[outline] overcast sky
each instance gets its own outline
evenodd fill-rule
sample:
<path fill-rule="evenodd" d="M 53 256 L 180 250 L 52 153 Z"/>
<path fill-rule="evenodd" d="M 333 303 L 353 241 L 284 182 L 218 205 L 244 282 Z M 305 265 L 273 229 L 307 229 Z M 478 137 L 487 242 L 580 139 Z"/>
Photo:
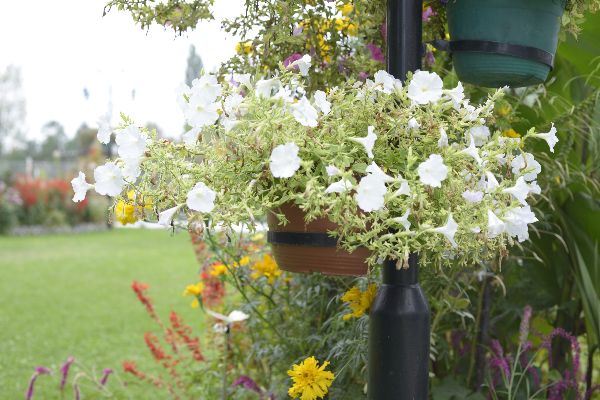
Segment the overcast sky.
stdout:
<path fill-rule="evenodd" d="M 158 26 L 152 27 L 149 32 L 142 31 L 127 13 L 114 11 L 102 18 L 103 6 L 108 0 L 0 0 L 0 71 L 10 64 L 21 66 L 27 113 L 26 125 L 29 138 L 40 138 L 42 125 L 52 119 L 60 122 L 70 137 L 83 122 L 94 127 L 100 115 L 106 113 L 111 98 L 113 122 L 117 121 L 121 111 L 133 116 L 139 125 L 154 121 L 168 136 L 180 135 L 184 118 L 175 103 L 175 89 L 184 81 L 186 64 L 190 44 L 194 44 L 208 70 L 214 69 L 234 52 L 236 40 L 220 31 L 218 22 L 202 23 L 192 32 L 178 37 L 171 31 Z M 216 13 L 219 18 L 239 12 L 239 0 L 217 1 Z M 90 93 L 87 101 L 84 96 L 84 87 Z M 131 98 L 135 89 L 135 99 Z"/>

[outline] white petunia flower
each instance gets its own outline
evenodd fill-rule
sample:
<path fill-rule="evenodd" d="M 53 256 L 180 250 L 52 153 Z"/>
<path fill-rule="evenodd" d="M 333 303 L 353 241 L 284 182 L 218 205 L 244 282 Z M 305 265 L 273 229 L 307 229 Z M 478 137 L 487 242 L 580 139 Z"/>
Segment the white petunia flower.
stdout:
<path fill-rule="evenodd" d="M 218 120 L 219 116 L 218 110 L 220 105 L 218 102 L 213 103 L 195 102 L 191 98 L 188 107 L 184 111 L 184 115 L 188 124 L 193 127 L 200 128 L 214 124 Z"/>
<path fill-rule="evenodd" d="M 449 143 L 448 142 L 448 137 L 446 131 L 443 127 L 440 127 L 440 138 L 438 141 L 438 148 L 448 147 Z"/>
<path fill-rule="evenodd" d="M 534 134 L 533 136 L 540 138 L 546 141 L 547 142 L 551 152 L 554 152 L 554 148 L 556 144 L 557 144 L 559 140 L 556 134 L 557 133 L 557 129 L 555 127 L 553 122 L 552 126 L 549 132 L 545 133 Z"/>
<path fill-rule="evenodd" d="M 71 184 L 74 192 L 74 195 L 72 199 L 73 202 L 80 202 L 84 200 L 86 196 L 88 190 L 90 190 L 94 186 L 86 182 L 86 177 L 84 173 L 80 171 L 77 176 L 71 180 Z"/>
<path fill-rule="evenodd" d="M 293 142 L 289 142 L 275 147 L 272 152 L 269 161 L 269 166 L 273 176 L 276 178 L 288 178 L 294 175 L 295 172 L 299 169 L 301 161 L 298 155 L 299 151 L 299 147 Z"/>
<path fill-rule="evenodd" d="M 228 118 L 223 118 L 223 116 L 220 120 L 221 125 L 224 127 L 225 131 L 226 132 L 230 132 L 238 123 L 239 125 L 239 121 L 234 119 Z"/>
<path fill-rule="evenodd" d="M 357 188 L 355 198 L 359 206 L 363 211 L 368 212 L 379 210 L 384 207 L 384 198 L 387 190 L 384 179 L 380 174 L 368 174 L 361 179 Z"/>
<path fill-rule="evenodd" d="M 533 194 L 537 194 L 537 195 L 541 194 L 541 188 L 538 184 L 537 181 L 534 181 L 529 184 L 529 192 Z"/>
<path fill-rule="evenodd" d="M 247 88 L 251 88 L 251 74 L 248 73 L 244 74 L 234 73 L 233 76 L 233 80 L 238 83 L 247 87 Z"/>
<path fill-rule="evenodd" d="M 541 171 L 541 165 L 535 160 L 534 156 L 530 153 L 524 153 L 514 158 L 511 163 L 512 172 L 517 175 L 521 174 L 523 170 L 527 171 L 523 176 L 525 180 L 529 182 L 536 180 L 537 176 Z"/>
<path fill-rule="evenodd" d="M 353 187 L 352 182 L 344 178 L 342 178 L 342 179 L 338 181 L 331 184 L 326 188 L 325 193 L 343 193 L 352 189 Z"/>
<path fill-rule="evenodd" d="M 214 202 L 216 197 L 216 193 L 202 182 L 198 182 L 187 194 L 186 204 L 188 208 L 195 211 L 204 212 L 209 212 L 213 210 L 214 206 Z"/>
<path fill-rule="evenodd" d="M 490 129 L 486 126 L 478 125 L 471 128 L 467 131 L 467 136 L 471 136 L 475 142 L 475 146 L 482 146 L 488 141 L 491 134 Z"/>
<path fill-rule="evenodd" d="M 249 318 L 249 315 L 241 311 L 237 310 L 232 311 L 228 316 L 213 311 L 207 308 L 204 308 L 206 312 L 215 318 L 221 321 L 227 325 L 234 323 L 241 322 Z"/>
<path fill-rule="evenodd" d="M 408 122 L 408 129 L 413 130 L 419 129 L 421 125 L 420 124 L 416 119 L 416 118 L 412 117 Z"/>
<path fill-rule="evenodd" d="M 216 76 L 211 74 L 206 74 L 198 78 L 193 80 L 189 96 L 189 103 L 202 104 L 206 105 L 215 102 L 218 96 L 220 96 L 222 90 L 221 86 L 218 82 Z"/>
<path fill-rule="evenodd" d="M 444 235 L 448 240 L 451 243 L 452 247 L 456 248 L 457 244 L 454 239 L 456 233 L 458 228 L 458 225 L 454 219 L 453 220 L 452 214 L 449 214 L 447 221 L 445 225 L 441 227 L 435 228 L 431 231 Z"/>
<path fill-rule="evenodd" d="M 470 140 L 470 145 L 466 148 L 459 152 L 459 154 L 463 154 L 467 155 L 471 157 L 480 165 L 482 164 L 482 159 L 479 154 L 479 150 L 475 145 L 475 141 L 473 137 L 471 135 Z"/>
<path fill-rule="evenodd" d="M 385 183 L 387 183 L 395 181 L 395 179 L 388 175 L 374 162 L 373 162 L 368 166 L 366 168 L 366 172 L 372 174 L 377 175 L 381 177 Z"/>
<path fill-rule="evenodd" d="M 199 134 L 200 134 L 201 128 L 191 128 L 191 129 L 184 133 L 182 136 L 183 141 L 185 145 L 189 148 L 190 148 L 194 147 L 197 143 Z"/>
<path fill-rule="evenodd" d="M 239 108 L 244 99 L 244 97 L 239 94 L 235 93 L 226 97 L 224 101 L 224 109 L 227 114 L 227 115 L 232 116 L 237 114 L 239 110 Z"/>
<path fill-rule="evenodd" d="M 409 218 L 411 212 L 410 209 L 406 209 L 408 210 L 400 217 L 392 218 L 392 222 L 393 221 L 402 225 L 405 229 L 405 231 L 409 231 L 411 226 L 410 220 L 409 222 L 408 220 L 408 216 Z"/>
<path fill-rule="evenodd" d="M 97 133 L 97 139 L 98 139 L 100 143 L 107 144 L 110 142 L 111 132 L 110 123 L 108 119 L 108 116 L 105 116 L 99 119 L 98 125 L 99 125 Z"/>
<path fill-rule="evenodd" d="M 483 192 L 479 191 L 472 191 L 468 190 L 464 192 L 463 191 L 462 196 L 467 202 L 472 203 L 478 203 L 482 201 L 484 194 Z"/>
<path fill-rule="evenodd" d="M 401 195 L 410 196 L 411 192 L 411 190 L 407 180 L 402 178 L 400 178 L 401 185 L 399 189 L 395 192 L 394 191 L 394 196 L 399 196 Z"/>
<path fill-rule="evenodd" d="M 477 234 L 481 232 L 481 228 L 478 226 L 474 226 L 476 227 L 470 228 L 470 230 L 471 232 Z"/>
<path fill-rule="evenodd" d="M 377 140 L 377 136 L 374 132 L 374 126 L 368 126 L 368 133 L 366 137 L 362 138 L 358 138 L 354 137 L 349 139 L 360 144 L 364 147 L 367 154 L 370 159 L 375 158 L 372 151 L 376 140 Z"/>
<path fill-rule="evenodd" d="M 486 179 L 484 185 L 484 186 L 486 193 L 490 193 L 500 186 L 499 182 L 496 178 L 490 171 L 486 171 Z"/>
<path fill-rule="evenodd" d="M 123 161 L 122 172 L 123 176 L 127 181 L 131 182 L 135 182 L 141 174 L 141 170 L 140 166 L 141 160 L 140 158 L 124 158 Z"/>
<path fill-rule="evenodd" d="M 288 86 L 285 87 L 281 86 L 275 95 L 272 96 L 273 99 L 280 99 L 284 101 L 286 103 L 291 103 L 295 102 L 295 100 L 293 96 L 292 91 Z"/>
<path fill-rule="evenodd" d="M 513 187 L 507 188 L 502 190 L 502 193 L 510 194 L 522 204 L 525 205 L 527 204 L 526 199 L 530 192 L 530 188 L 529 184 L 525 182 L 524 178 L 522 176 L 517 179 L 516 183 Z"/>
<path fill-rule="evenodd" d="M 435 73 L 424 71 L 416 71 L 408 87 L 408 96 L 415 104 L 423 105 L 439 101 L 441 99 L 443 92 L 443 83 L 440 77 Z"/>
<path fill-rule="evenodd" d="M 523 207 L 511 208 L 504 217 L 506 232 L 513 237 L 517 237 L 519 242 L 523 242 L 529 238 L 528 224 L 538 221 L 535 215 L 531 210 L 529 206 Z"/>
<path fill-rule="evenodd" d="M 299 59 L 289 64 L 288 68 L 298 67 L 299 72 L 303 76 L 307 76 L 310 68 L 311 66 L 312 59 L 310 55 L 306 54 L 307 55 L 304 55 Z"/>
<path fill-rule="evenodd" d="M 453 105 L 453 107 L 457 110 L 459 110 L 465 97 L 464 90 L 463 86 L 461 82 L 458 82 L 457 86 L 453 89 L 449 90 L 444 90 L 444 94 L 452 101 Z"/>
<path fill-rule="evenodd" d="M 312 127 L 316 127 L 318 124 L 318 115 L 317 111 L 310 103 L 308 99 L 304 96 L 300 101 L 296 103 L 291 105 L 292 113 L 297 122 L 304 126 Z"/>
<path fill-rule="evenodd" d="M 326 172 L 328 176 L 335 176 L 340 174 L 342 172 L 336 166 L 332 165 L 328 165 L 326 168 Z"/>
<path fill-rule="evenodd" d="M 178 211 L 181 209 L 182 205 L 177 205 L 177 206 L 170 208 L 159 213 L 159 215 L 158 224 L 166 227 L 170 227 Z"/>
<path fill-rule="evenodd" d="M 394 90 L 398 90 L 402 88 L 402 84 L 401 81 L 395 78 L 390 74 L 384 70 L 380 70 L 374 74 L 375 89 L 384 93 L 389 94 L 393 92 Z"/>
<path fill-rule="evenodd" d="M 107 162 L 106 164 L 96 167 L 94 171 L 95 187 L 95 191 L 100 194 L 114 197 L 120 194 L 125 184 L 121 170 L 114 162 Z"/>
<path fill-rule="evenodd" d="M 273 92 L 277 92 L 281 86 L 281 82 L 276 78 L 271 78 L 273 79 L 260 80 L 256 82 L 255 88 L 256 96 L 264 98 L 269 98 L 272 96 Z"/>
<path fill-rule="evenodd" d="M 116 143 L 118 146 L 118 153 L 121 158 L 129 158 L 129 159 L 142 157 L 146 151 L 147 147 L 147 135 L 142 132 L 139 128 L 134 125 L 130 125 L 116 134 Z"/>
<path fill-rule="evenodd" d="M 437 154 L 431 154 L 427 160 L 418 165 L 418 172 L 421 183 L 434 187 L 441 187 L 441 182 L 447 178 L 448 172 L 448 167 L 444 165 L 442 156 Z"/>
<path fill-rule="evenodd" d="M 492 238 L 496 237 L 504 232 L 505 232 L 506 227 L 503 221 L 499 219 L 493 211 L 489 210 L 487 211 L 488 218 L 488 238 Z"/>
<path fill-rule="evenodd" d="M 314 98 L 315 106 L 321 110 L 321 111 L 324 115 L 328 115 L 330 113 L 331 109 L 331 102 L 327 101 L 325 92 L 321 91 L 322 90 L 317 90 L 314 94 Z"/>

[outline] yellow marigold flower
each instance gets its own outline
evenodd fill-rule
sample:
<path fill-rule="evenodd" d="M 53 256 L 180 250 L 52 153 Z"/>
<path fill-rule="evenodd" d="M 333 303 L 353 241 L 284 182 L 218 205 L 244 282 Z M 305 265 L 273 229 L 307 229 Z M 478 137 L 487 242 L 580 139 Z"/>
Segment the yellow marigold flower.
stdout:
<path fill-rule="evenodd" d="M 338 9 L 341 11 L 342 15 L 347 16 L 351 14 L 354 10 L 354 7 L 352 3 L 350 3 L 352 2 L 346 3 L 338 7 Z"/>
<path fill-rule="evenodd" d="M 183 293 L 184 296 L 192 295 L 194 296 L 198 296 L 203 293 L 204 288 L 204 284 L 203 282 L 199 282 L 196 284 L 187 285 Z"/>
<path fill-rule="evenodd" d="M 355 24 L 351 22 L 349 18 L 345 17 L 343 18 L 336 18 L 335 23 L 336 30 L 340 31 L 344 31 L 350 36 L 356 36 L 358 30 Z"/>
<path fill-rule="evenodd" d="M 236 268 L 240 267 L 241 266 L 245 266 L 249 264 L 250 262 L 250 257 L 248 256 L 243 256 L 239 261 L 239 263 L 235 261 L 231 267 Z"/>
<path fill-rule="evenodd" d="M 336 377 L 333 373 L 324 369 L 330 364 L 327 360 L 320 366 L 313 355 L 300 363 L 292 366 L 292 369 L 286 372 L 292 379 L 293 383 L 292 387 L 288 390 L 288 394 L 293 398 L 301 397 L 301 400 L 312 400 L 323 399 L 327 394 L 332 382 Z"/>
<path fill-rule="evenodd" d="M 503 136 L 511 138 L 520 138 L 521 136 L 520 134 L 513 129 L 512 128 L 507 130 L 506 129 L 503 133 Z"/>
<path fill-rule="evenodd" d="M 363 292 L 356 286 L 353 287 L 346 292 L 341 298 L 341 300 L 348 304 L 352 312 L 343 316 L 344 321 L 353 318 L 358 318 L 367 313 L 376 295 L 377 287 L 375 284 L 370 284 L 367 289 Z"/>
<path fill-rule="evenodd" d="M 265 254 L 262 260 L 255 263 L 252 268 L 253 270 L 251 276 L 253 279 L 257 279 L 263 276 L 268 279 L 269 284 L 273 284 L 276 278 L 280 276 L 282 272 L 277 265 L 275 261 L 269 254 Z"/>
<path fill-rule="evenodd" d="M 226 274 L 228 271 L 227 266 L 221 263 L 216 263 L 218 264 L 213 264 L 210 270 L 210 275 L 216 277 Z"/>
<path fill-rule="evenodd" d="M 115 207 L 114 211 L 116 220 L 120 222 L 120 223 L 124 225 L 136 223 L 137 219 L 135 213 L 136 207 L 132 204 L 126 203 L 123 200 L 119 200 Z"/>
<path fill-rule="evenodd" d="M 235 49 L 238 54 L 251 54 L 253 50 L 253 48 L 252 41 L 247 41 L 245 42 L 238 42 L 236 45 Z"/>
<path fill-rule="evenodd" d="M 192 302 L 190 304 L 191 307 L 194 308 L 198 308 L 200 306 L 200 302 L 199 302 L 198 298 L 194 298 Z"/>

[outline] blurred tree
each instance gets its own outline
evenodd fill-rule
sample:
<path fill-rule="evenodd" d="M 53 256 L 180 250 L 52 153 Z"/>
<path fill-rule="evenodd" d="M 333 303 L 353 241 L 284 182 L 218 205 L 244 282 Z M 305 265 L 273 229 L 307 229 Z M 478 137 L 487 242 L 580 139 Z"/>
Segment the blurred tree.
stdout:
<path fill-rule="evenodd" d="M 42 128 L 42 133 L 45 139 L 41 144 L 38 154 L 36 154 L 36 158 L 48 160 L 49 159 L 56 158 L 57 155 L 64 156 L 65 151 L 68 140 L 63 127 L 58 121 L 48 121 Z"/>
<path fill-rule="evenodd" d="M 25 99 L 22 90 L 22 81 L 20 68 L 12 65 L 9 65 L 4 72 L 0 72 L 0 155 L 8 148 L 13 147 L 15 142 L 19 141 L 23 141 L 25 112 Z"/>
<path fill-rule="evenodd" d="M 188 58 L 187 61 L 187 65 L 185 77 L 185 81 L 188 86 L 191 86 L 193 80 L 197 78 L 200 74 L 203 68 L 203 63 L 201 58 L 196 52 L 195 45 L 190 45 Z"/>

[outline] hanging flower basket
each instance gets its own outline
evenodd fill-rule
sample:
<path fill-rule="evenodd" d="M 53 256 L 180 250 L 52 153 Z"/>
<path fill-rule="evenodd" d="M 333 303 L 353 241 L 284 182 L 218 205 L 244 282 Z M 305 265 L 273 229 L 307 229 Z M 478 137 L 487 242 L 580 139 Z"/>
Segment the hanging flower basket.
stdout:
<path fill-rule="evenodd" d="M 337 239 L 327 233 L 337 229 L 337 225 L 325 218 L 319 218 L 308 223 L 305 222 L 305 213 L 298 207 L 289 202 L 279 208 L 278 213 L 284 214 L 288 222 L 285 226 L 280 224 L 275 212 L 268 213 L 267 219 L 269 228 L 268 237 L 275 258 L 280 268 L 287 271 L 308 273 L 313 272 L 318 272 L 329 275 L 343 275 L 358 276 L 367 274 L 368 266 L 366 260 L 370 253 L 366 248 L 360 248 L 351 253 L 337 247 Z"/>
<path fill-rule="evenodd" d="M 565 9 L 566 0 L 449 0 L 447 7 L 447 15 L 451 41 L 450 45 L 455 69 L 459 77 L 463 81 L 486 87 L 500 87 L 504 86 L 517 87 L 536 85 L 544 82 L 553 66 L 562 16 Z"/>

